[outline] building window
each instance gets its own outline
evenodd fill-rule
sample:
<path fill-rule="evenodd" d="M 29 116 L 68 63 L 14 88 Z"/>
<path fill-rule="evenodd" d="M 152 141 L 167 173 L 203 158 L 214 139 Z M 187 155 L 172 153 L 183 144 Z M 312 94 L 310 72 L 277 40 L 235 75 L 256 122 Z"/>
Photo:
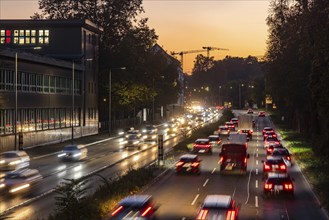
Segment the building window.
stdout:
<path fill-rule="evenodd" d="M 0 44 L 10 44 L 11 42 L 11 30 L 2 30 L 4 29 L 0 30 Z"/>

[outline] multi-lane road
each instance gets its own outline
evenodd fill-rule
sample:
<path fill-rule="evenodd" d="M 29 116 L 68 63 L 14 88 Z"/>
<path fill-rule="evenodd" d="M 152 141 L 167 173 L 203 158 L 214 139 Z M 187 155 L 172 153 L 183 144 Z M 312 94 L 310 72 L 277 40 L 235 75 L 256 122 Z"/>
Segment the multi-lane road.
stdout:
<path fill-rule="evenodd" d="M 297 165 L 292 167 L 288 171 L 295 180 L 295 199 L 280 198 L 264 199 L 262 195 L 263 182 L 262 177 L 262 162 L 265 158 L 265 153 L 261 131 L 262 127 L 272 125 L 269 119 L 265 118 L 258 118 L 253 136 L 253 140 L 249 142 L 248 152 L 251 156 L 248 160 L 248 171 L 246 176 L 228 175 L 219 175 L 218 159 L 219 148 L 215 148 L 212 155 L 199 155 L 202 159 L 201 174 L 197 176 L 175 175 L 174 166 L 169 167 L 169 171 L 143 193 L 151 194 L 159 204 L 158 215 L 160 219 L 168 220 L 173 219 L 195 219 L 200 205 L 207 194 L 225 194 L 232 195 L 241 206 L 239 214 L 239 219 L 313 219 L 320 220 L 328 218 L 320 207 L 316 198 Z M 91 143 L 87 143 L 89 155 L 87 160 L 74 163 L 64 163 L 58 160 L 56 154 L 38 155 L 33 155 L 31 164 L 31 168 L 37 168 L 45 178 L 40 183 L 32 188 L 30 193 L 13 197 L 0 195 L 0 212 L 13 211 L 12 215 L 13 219 L 38 219 L 46 218 L 54 209 L 54 194 L 52 190 L 65 178 L 78 178 L 83 176 L 90 175 L 90 181 L 91 191 L 98 186 L 94 183 L 98 177 L 90 174 L 97 172 L 104 176 L 114 177 L 132 167 L 144 166 L 155 160 L 157 155 L 157 146 L 147 146 L 139 150 L 128 151 L 123 149 L 120 138 L 113 138 Z M 170 138 L 163 143 L 166 151 L 181 140 L 180 136 Z M 171 159 L 173 166 L 175 160 Z M 246 113 L 240 110 L 240 114 Z"/>

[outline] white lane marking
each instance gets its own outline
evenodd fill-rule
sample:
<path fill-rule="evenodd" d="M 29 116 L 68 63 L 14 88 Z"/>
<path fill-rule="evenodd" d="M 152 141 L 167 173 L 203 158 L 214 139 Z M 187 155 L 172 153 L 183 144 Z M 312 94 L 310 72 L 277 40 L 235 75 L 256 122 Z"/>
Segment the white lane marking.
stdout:
<path fill-rule="evenodd" d="M 255 196 L 255 207 L 258 207 L 258 196 Z"/>
<path fill-rule="evenodd" d="M 256 157 L 258 157 L 258 153 L 256 153 Z"/>
<path fill-rule="evenodd" d="M 256 160 L 256 165 L 258 165 L 258 160 Z"/>
<path fill-rule="evenodd" d="M 209 180 L 208 178 L 203 185 L 203 187 L 205 187 Z"/>
<path fill-rule="evenodd" d="M 259 145 L 257 142 L 256 146 L 258 147 Z"/>
<path fill-rule="evenodd" d="M 215 172 L 216 168 L 214 168 L 211 173 L 212 174 Z"/>
<path fill-rule="evenodd" d="M 198 198 L 199 196 L 199 195 L 198 193 L 192 202 L 191 205 L 193 206 Z"/>
<path fill-rule="evenodd" d="M 258 180 L 256 180 L 255 184 L 255 188 L 258 188 Z"/>
<path fill-rule="evenodd" d="M 256 168 L 256 175 L 258 175 L 258 168 Z"/>
<path fill-rule="evenodd" d="M 185 220 L 186 218 L 187 217 L 182 217 L 182 220 Z"/>

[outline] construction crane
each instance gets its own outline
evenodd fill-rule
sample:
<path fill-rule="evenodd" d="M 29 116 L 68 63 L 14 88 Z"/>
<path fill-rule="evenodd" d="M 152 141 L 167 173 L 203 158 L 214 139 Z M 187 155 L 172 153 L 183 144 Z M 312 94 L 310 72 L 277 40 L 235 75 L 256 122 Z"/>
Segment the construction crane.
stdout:
<path fill-rule="evenodd" d="M 183 70 L 183 58 L 184 54 L 196 53 L 200 53 L 208 51 L 205 49 L 201 50 L 190 50 L 188 51 L 174 52 L 175 51 L 171 52 L 171 55 L 180 55 L 180 60 L 182 68 Z"/>
<path fill-rule="evenodd" d="M 205 50 L 207 50 L 207 55 L 208 59 L 210 55 L 210 50 L 224 50 L 228 51 L 229 49 L 224 48 L 220 48 L 207 46 L 205 47 L 201 47 Z"/>

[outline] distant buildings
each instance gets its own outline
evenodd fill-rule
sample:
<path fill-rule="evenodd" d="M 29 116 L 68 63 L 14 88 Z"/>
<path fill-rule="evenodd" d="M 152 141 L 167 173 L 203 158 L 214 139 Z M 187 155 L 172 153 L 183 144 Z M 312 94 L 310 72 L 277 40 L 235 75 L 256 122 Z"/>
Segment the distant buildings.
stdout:
<path fill-rule="evenodd" d="M 21 147 L 40 145 L 52 142 L 58 142 L 72 138 L 71 128 L 74 124 L 73 136 L 78 137 L 98 133 L 97 81 L 98 75 L 98 59 L 99 41 L 102 29 L 87 20 L 0 20 L 0 151 L 17 149 Z M 72 84 L 74 84 L 74 97 L 72 91 Z M 17 81 L 16 78 L 16 67 L 17 69 Z M 71 110 L 74 105 L 74 111 Z"/>

